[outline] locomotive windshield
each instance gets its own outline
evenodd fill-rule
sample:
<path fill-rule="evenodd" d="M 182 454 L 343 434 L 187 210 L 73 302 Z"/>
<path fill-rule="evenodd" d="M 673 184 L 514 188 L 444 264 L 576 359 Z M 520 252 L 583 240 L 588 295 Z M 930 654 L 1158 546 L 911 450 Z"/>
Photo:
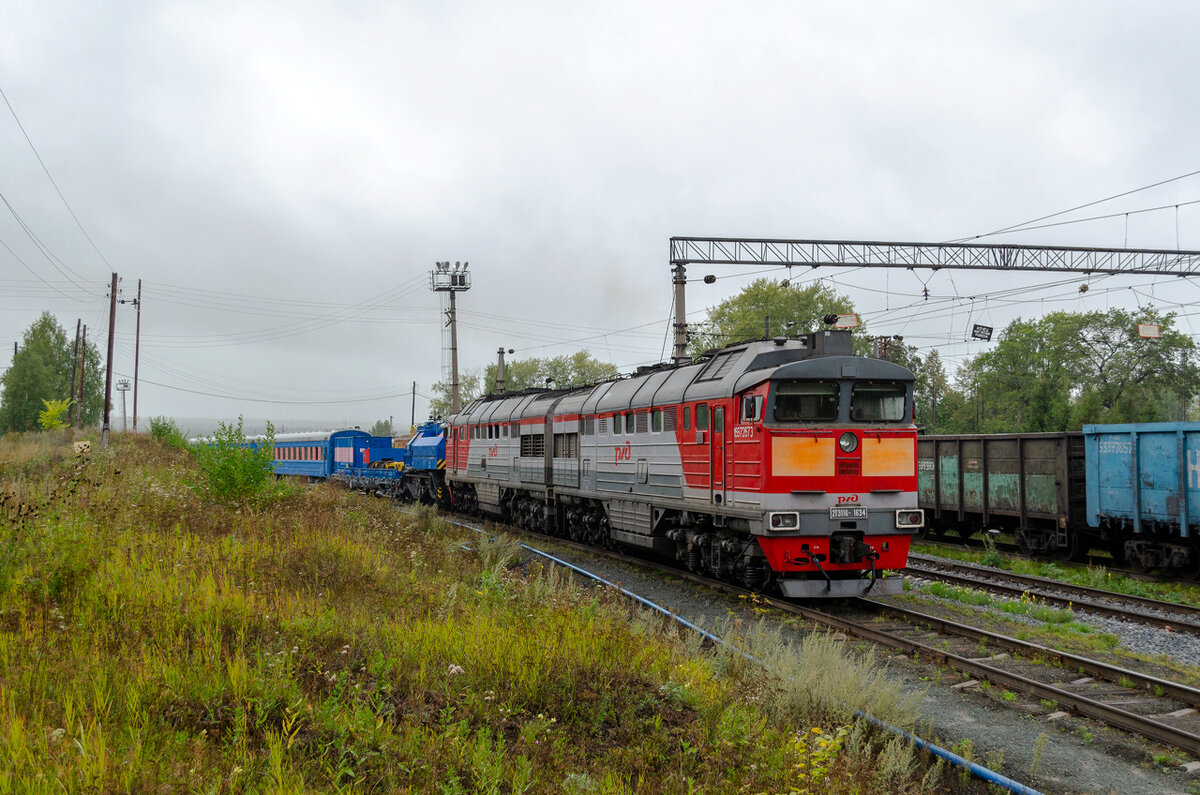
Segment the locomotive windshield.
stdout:
<path fill-rule="evenodd" d="M 774 419 L 780 422 L 834 421 L 838 419 L 839 384 L 831 381 L 816 381 L 782 380 L 775 384 Z"/>
<path fill-rule="evenodd" d="M 866 382 L 855 383 L 852 390 L 850 415 L 851 421 L 862 422 L 891 422 L 905 420 L 906 388 L 905 383 L 889 382 Z"/>

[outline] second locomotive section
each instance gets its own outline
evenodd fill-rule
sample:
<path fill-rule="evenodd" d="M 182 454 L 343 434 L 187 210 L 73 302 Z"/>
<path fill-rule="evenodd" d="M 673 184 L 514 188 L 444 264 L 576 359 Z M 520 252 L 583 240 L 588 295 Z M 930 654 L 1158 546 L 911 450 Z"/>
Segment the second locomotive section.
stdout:
<path fill-rule="evenodd" d="M 790 598 L 897 593 L 902 580 L 877 575 L 905 567 L 911 534 L 924 523 L 917 503 L 916 430 L 912 420 L 912 373 L 896 364 L 851 355 L 849 331 L 822 331 L 799 338 L 752 342 L 723 348 L 701 363 L 651 368 L 629 378 L 571 390 L 541 390 L 481 397 L 448 421 L 446 474 L 457 507 L 511 520 L 529 528 L 593 544 L 640 547 L 680 561 L 694 570 L 761 590 L 774 583 Z"/>

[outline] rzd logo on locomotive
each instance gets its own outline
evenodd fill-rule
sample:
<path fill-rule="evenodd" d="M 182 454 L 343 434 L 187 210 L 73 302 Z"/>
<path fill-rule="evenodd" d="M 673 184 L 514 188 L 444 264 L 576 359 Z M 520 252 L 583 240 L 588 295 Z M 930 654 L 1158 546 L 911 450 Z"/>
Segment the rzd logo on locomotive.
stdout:
<path fill-rule="evenodd" d="M 622 461 L 627 461 L 631 459 L 631 444 L 627 441 L 624 446 L 614 446 L 614 462 L 618 463 Z"/>
<path fill-rule="evenodd" d="M 859 495 L 855 494 L 851 494 L 849 495 L 842 495 L 838 496 L 837 501 L 838 505 L 845 504 L 851 504 L 858 503 L 859 499 Z"/>

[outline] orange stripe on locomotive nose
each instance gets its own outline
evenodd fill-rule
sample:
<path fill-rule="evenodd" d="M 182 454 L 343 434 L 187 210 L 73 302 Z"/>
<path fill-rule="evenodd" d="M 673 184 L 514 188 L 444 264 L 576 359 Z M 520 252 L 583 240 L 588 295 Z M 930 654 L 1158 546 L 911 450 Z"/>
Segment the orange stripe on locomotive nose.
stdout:
<path fill-rule="evenodd" d="M 776 437 L 772 439 L 772 474 L 779 476 L 830 476 L 834 475 L 835 441 L 831 438 L 815 438 L 807 436 L 804 437 Z"/>
<path fill-rule="evenodd" d="M 862 475 L 868 477 L 913 475 L 915 471 L 915 447 L 911 438 L 866 438 L 861 441 Z"/>

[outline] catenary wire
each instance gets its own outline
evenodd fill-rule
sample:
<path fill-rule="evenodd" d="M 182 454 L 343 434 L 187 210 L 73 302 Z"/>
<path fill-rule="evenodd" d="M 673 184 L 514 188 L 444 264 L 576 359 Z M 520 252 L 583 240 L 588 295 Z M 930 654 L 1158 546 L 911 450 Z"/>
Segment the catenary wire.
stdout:
<path fill-rule="evenodd" d="M 0 86 L 0 94 L 33 153 L 56 192 L 78 227 L 93 249 L 109 269 L 112 270 L 112 266 L 97 246 L 80 221 L 77 215 L 67 200 L 51 174 L 43 159 L 35 146 L 3 89 Z M 72 271 L 77 277 L 84 279 L 81 275 Z"/>

